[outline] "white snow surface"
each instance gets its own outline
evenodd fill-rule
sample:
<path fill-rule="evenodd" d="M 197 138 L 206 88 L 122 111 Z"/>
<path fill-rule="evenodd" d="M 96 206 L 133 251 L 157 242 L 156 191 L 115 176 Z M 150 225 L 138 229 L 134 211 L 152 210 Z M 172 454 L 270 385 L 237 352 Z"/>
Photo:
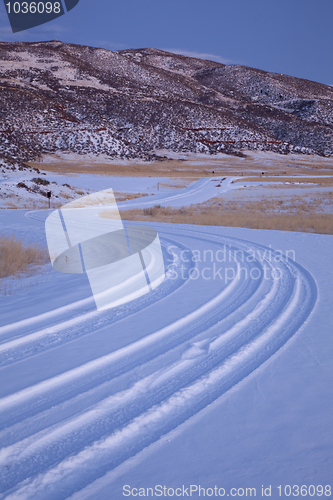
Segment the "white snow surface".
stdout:
<path fill-rule="evenodd" d="M 57 274 L 48 263 L 40 275 L 21 280 L 11 295 L 0 296 L 0 498 L 20 500 L 102 499 L 122 500 L 129 493 L 142 497 L 171 496 L 201 498 L 205 496 L 220 497 L 224 487 L 225 496 L 232 496 L 238 488 L 256 488 L 256 497 L 262 497 L 262 486 L 272 489 L 271 498 L 279 498 L 277 486 L 332 485 L 332 409 L 333 342 L 332 275 L 333 236 L 265 230 L 152 223 L 160 235 L 168 278 L 154 291 L 127 304 L 102 312 L 97 312 L 86 275 Z M 45 244 L 44 222 L 50 210 L 0 210 L 0 233 L 13 233 L 25 241 Z M 198 196 L 214 182 L 207 178 L 187 187 L 188 196 Z M 177 193 L 165 195 L 163 204 L 184 204 Z M 308 493 L 302 498 L 314 498 Z"/>

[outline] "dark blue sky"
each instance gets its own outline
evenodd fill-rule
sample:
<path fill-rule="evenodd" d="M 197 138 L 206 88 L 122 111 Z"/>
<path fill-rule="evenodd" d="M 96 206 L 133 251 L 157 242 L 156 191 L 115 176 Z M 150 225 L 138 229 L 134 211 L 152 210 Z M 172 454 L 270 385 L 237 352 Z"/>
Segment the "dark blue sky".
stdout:
<path fill-rule="evenodd" d="M 68 42 L 104 47 L 112 50 L 151 47 L 212 59 L 230 64 L 241 64 L 270 71 L 291 75 L 333 85 L 333 0 L 145 0 L 80 0 L 79 4 L 70 12 L 63 16 L 42 26 L 12 35 L 4 5 L 0 4 L 0 41 L 35 41 L 57 39 Z"/>

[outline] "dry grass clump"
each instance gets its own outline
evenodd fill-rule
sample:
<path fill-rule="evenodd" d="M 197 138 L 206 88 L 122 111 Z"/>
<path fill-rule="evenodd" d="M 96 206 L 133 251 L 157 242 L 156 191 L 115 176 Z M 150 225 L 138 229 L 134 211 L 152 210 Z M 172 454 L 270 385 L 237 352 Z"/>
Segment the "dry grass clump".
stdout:
<path fill-rule="evenodd" d="M 86 194 L 83 190 L 76 188 L 74 188 L 75 193 L 80 196 L 84 196 Z"/>
<path fill-rule="evenodd" d="M 318 187 L 328 187 L 333 186 L 333 176 L 327 177 L 322 176 L 312 177 L 308 177 L 294 176 L 296 177 L 279 176 L 277 173 L 275 177 L 269 176 L 261 176 L 243 177 L 239 179 L 234 180 L 233 183 L 246 182 L 276 183 L 275 187 L 283 187 L 284 189 L 289 187 L 294 188 L 308 187 L 314 184 Z M 302 185 L 296 184 L 298 183 L 302 183 Z M 271 183 L 268 187 L 272 187 Z"/>
<path fill-rule="evenodd" d="M 75 197 L 75 195 L 71 193 L 68 193 L 64 191 L 60 191 L 59 196 L 63 199 L 67 200 L 74 199 Z"/>
<path fill-rule="evenodd" d="M 44 264 L 47 260 L 47 250 L 43 248 L 38 247 L 38 245 L 24 245 L 21 240 L 17 239 L 14 235 L 8 236 L 1 235 L 0 240 L 0 279 L 10 276 L 19 277 L 22 275 L 32 275 L 37 266 Z"/>
<path fill-rule="evenodd" d="M 293 213 L 288 212 L 282 213 L 269 212 L 258 208 L 261 202 L 256 202 L 251 210 L 248 203 L 247 208 L 238 206 L 236 210 L 236 205 L 227 207 L 222 204 L 219 206 L 207 203 L 178 209 L 169 207 L 162 207 L 156 206 L 144 209 L 121 210 L 122 220 L 146 220 L 160 222 L 166 222 L 218 226 L 241 227 L 257 229 L 266 229 L 305 232 L 310 232 L 322 234 L 333 234 L 333 214 L 324 213 L 311 213 L 298 210 Z"/>
<path fill-rule="evenodd" d="M 115 197 L 117 202 L 121 202 L 123 201 L 130 200 L 142 197 L 148 196 L 148 194 L 146 193 L 134 193 L 118 192 L 114 192 Z"/>
<path fill-rule="evenodd" d="M 160 211 L 162 215 L 161 205 L 154 205 L 156 206 L 144 208 L 143 211 L 143 215 L 146 216 L 156 216 Z"/>

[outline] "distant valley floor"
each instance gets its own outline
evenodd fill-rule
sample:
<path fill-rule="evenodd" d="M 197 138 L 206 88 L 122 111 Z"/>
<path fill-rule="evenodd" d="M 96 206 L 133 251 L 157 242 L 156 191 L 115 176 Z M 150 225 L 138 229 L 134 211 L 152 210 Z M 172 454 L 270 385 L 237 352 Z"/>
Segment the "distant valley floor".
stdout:
<path fill-rule="evenodd" d="M 111 187 L 115 194 L 123 219 L 227 226 L 312 232 L 324 234 L 333 234 L 333 159 L 315 157 L 308 155 L 279 155 L 272 153 L 251 152 L 246 158 L 217 157 L 211 158 L 190 155 L 157 162 L 107 162 L 105 158 L 74 155 L 51 156 L 43 158 L 43 162 L 30 164 L 24 168 L 8 167 L 3 166 L 0 181 L 0 208 L 39 209 L 49 208 L 47 192 L 51 192 L 50 208 L 59 208 L 73 199 Z"/>

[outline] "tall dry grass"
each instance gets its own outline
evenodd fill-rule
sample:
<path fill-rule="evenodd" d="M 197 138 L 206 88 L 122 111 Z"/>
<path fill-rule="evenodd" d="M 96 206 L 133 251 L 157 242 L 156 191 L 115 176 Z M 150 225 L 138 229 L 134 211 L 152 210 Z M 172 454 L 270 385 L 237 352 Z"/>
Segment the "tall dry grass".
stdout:
<path fill-rule="evenodd" d="M 233 183 L 256 182 L 265 183 L 269 182 L 271 184 L 267 187 L 272 187 L 272 183 L 276 183 L 275 187 L 281 187 L 284 189 L 290 187 L 294 189 L 296 188 L 308 187 L 314 184 L 317 186 L 326 187 L 333 186 L 333 176 L 327 177 L 323 176 L 311 177 L 303 177 L 300 175 L 292 177 L 288 177 L 285 175 L 281 176 L 277 175 L 273 176 L 253 176 L 251 177 L 243 177 L 239 179 L 234 180 Z M 302 185 L 296 184 L 294 183 L 302 183 Z M 283 184 L 287 182 L 291 184 Z"/>
<path fill-rule="evenodd" d="M 38 247 L 38 245 L 26 245 L 20 240 L 13 235 L 9 236 L 0 235 L 0 290 L 1 288 L 1 279 L 12 276 L 13 277 L 19 277 L 32 275 L 36 270 L 37 266 L 44 264 L 48 258 L 46 249 Z"/>
<path fill-rule="evenodd" d="M 215 197 L 199 205 L 194 206 L 196 210 L 203 212 L 207 212 L 217 211 L 221 213 L 232 212 L 245 212 L 254 213 L 261 212 L 267 215 L 283 214 L 292 215 L 297 213 L 301 216 L 306 213 L 311 214 L 323 214 L 328 212 L 332 212 L 331 208 L 333 205 L 333 191 L 319 192 L 314 192 L 310 195 L 295 195 L 287 196 L 283 194 L 276 193 L 276 196 L 261 196 L 257 199 L 254 195 L 252 198 L 236 199 L 224 199 L 221 197 Z"/>
<path fill-rule="evenodd" d="M 267 174 L 276 175 L 294 175 L 307 174 L 320 175 L 333 173 L 332 157 L 328 158 L 301 154 L 280 155 L 276 153 L 268 153 L 243 150 L 247 158 L 224 155 L 218 158 L 212 158 L 207 155 L 181 156 L 177 159 L 170 159 L 163 161 L 120 161 L 114 160 L 108 161 L 88 158 L 87 160 L 79 156 L 75 159 L 62 158 L 55 155 L 48 155 L 43 162 L 29 162 L 30 166 L 46 171 L 62 173 L 92 173 L 97 175 L 122 176 L 182 177 L 197 177 L 234 175 L 257 176 L 263 171 Z"/>
<path fill-rule="evenodd" d="M 265 229 L 315 233 L 324 234 L 333 234 L 333 214 L 327 213 L 311 213 L 308 206 L 304 207 L 290 206 L 288 211 L 280 212 L 269 211 L 266 204 L 262 202 L 254 202 L 252 208 L 249 202 L 244 208 L 235 203 L 225 204 L 209 203 L 198 205 L 193 205 L 189 207 L 175 208 L 154 206 L 149 209 L 144 209 L 122 210 L 121 215 L 123 220 L 141 220 L 190 224 L 219 226 L 240 227 L 256 229 Z"/>

